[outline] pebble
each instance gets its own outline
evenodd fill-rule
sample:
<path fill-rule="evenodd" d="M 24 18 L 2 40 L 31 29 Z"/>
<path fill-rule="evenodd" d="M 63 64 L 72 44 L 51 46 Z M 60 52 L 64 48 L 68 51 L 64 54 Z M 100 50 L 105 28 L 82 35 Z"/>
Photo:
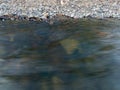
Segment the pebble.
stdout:
<path fill-rule="evenodd" d="M 36 17 L 29 17 L 29 21 L 39 21 L 40 19 Z"/>

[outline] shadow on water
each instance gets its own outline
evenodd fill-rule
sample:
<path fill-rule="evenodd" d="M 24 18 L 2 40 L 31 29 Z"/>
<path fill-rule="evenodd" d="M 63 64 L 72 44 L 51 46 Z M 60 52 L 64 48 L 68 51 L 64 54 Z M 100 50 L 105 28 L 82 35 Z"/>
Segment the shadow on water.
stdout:
<path fill-rule="evenodd" d="M 120 50 L 119 52 L 120 46 L 120 39 L 119 41 L 120 35 L 120 21 L 118 20 L 107 19 L 103 20 L 91 19 L 82 19 L 78 20 L 69 20 L 58 22 L 52 25 L 50 25 L 44 22 L 24 22 L 10 21 L 0 22 L 0 90 L 118 90 L 120 89 L 119 85 L 120 81 L 119 75 L 120 75 L 119 69 L 120 71 L 119 65 L 120 63 L 119 58 Z"/>

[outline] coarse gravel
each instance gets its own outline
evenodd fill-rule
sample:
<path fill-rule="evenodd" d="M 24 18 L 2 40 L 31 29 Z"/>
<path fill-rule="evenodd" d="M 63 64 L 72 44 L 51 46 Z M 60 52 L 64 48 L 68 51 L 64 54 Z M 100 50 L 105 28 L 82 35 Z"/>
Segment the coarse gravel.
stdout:
<path fill-rule="evenodd" d="M 64 15 L 76 18 L 91 17 L 99 18 L 110 17 L 120 18 L 120 0 L 0 0 L 0 16 L 5 15 L 13 14 L 20 15 L 24 15 L 29 17 L 33 17 L 46 18 L 47 15 L 51 17 L 56 16 L 54 15 L 59 14 Z"/>

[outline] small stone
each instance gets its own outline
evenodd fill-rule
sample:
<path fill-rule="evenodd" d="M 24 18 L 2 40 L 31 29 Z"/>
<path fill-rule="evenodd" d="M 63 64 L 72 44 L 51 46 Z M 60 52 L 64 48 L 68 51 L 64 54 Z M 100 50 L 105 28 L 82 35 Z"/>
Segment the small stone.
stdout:
<path fill-rule="evenodd" d="M 6 61 L 5 60 L 0 58 L 0 62 Z"/>
<path fill-rule="evenodd" d="M 26 16 L 22 15 L 23 16 L 19 16 L 18 19 L 21 20 L 26 20 L 30 19 Z"/>
<path fill-rule="evenodd" d="M 0 21 L 4 21 L 6 20 L 2 17 L 0 17 Z"/>
<path fill-rule="evenodd" d="M 0 20 L 3 21 L 8 20 L 9 19 L 9 15 L 4 15 L 0 17 Z"/>
<path fill-rule="evenodd" d="M 29 21 L 39 21 L 40 19 L 36 17 L 31 17 L 30 16 Z"/>

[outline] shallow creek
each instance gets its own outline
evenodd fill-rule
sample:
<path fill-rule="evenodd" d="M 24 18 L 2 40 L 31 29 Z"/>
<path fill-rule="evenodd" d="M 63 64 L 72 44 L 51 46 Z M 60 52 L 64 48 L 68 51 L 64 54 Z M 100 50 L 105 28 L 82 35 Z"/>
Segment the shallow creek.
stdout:
<path fill-rule="evenodd" d="M 44 22 L 12 21 L 8 21 L 0 22 L 0 90 L 120 90 L 120 51 L 120 20 L 112 19 L 96 20 L 98 19 L 81 19 L 79 20 L 68 20 L 56 22 L 52 25 Z"/>

